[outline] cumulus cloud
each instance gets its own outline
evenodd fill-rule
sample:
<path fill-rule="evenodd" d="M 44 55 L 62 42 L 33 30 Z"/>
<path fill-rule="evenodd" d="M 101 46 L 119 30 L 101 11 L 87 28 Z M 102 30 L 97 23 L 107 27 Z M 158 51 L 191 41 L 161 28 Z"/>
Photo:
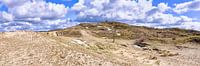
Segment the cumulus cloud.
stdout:
<path fill-rule="evenodd" d="M 0 23 L 0 31 L 11 31 L 22 30 L 26 30 L 41 31 L 46 31 L 50 30 L 61 29 L 77 25 L 78 24 L 80 24 L 80 22 L 66 22 L 66 19 L 58 19 L 56 20 L 45 20 L 38 22 L 24 21 L 16 21 L 4 22 Z"/>
<path fill-rule="evenodd" d="M 72 10 L 76 12 L 78 16 L 77 17 L 79 21 L 83 21 L 86 19 L 84 18 L 89 18 L 91 20 L 100 20 L 102 19 L 107 20 L 111 20 L 115 19 L 116 20 L 131 20 L 145 18 L 145 12 L 146 12 L 152 9 L 153 5 L 152 7 L 152 0 L 140 0 L 137 2 L 134 0 L 80 0 L 79 3 L 75 4 L 72 8 Z M 101 17 L 100 19 L 96 19 L 100 17 Z"/>
<path fill-rule="evenodd" d="M 171 27 L 175 25 L 177 26 L 175 27 L 185 26 L 183 25 L 189 24 L 186 26 L 193 28 L 190 26 L 192 25 L 187 23 L 193 23 L 194 18 L 191 18 L 187 16 L 182 15 L 180 16 L 174 16 L 174 15 L 170 13 L 166 13 L 169 11 L 173 11 L 178 12 L 178 10 L 182 10 L 182 9 L 187 8 L 189 10 L 199 10 L 199 1 L 194 1 L 188 4 L 189 3 L 181 3 L 186 5 L 177 4 L 175 8 L 169 7 L 168 4 L 164 3 L 157 4 L 159 5 L 157 6 L 153 6 L 152 4 L 152 0 L 79 0 L 79 2 L 74 5 L 70 10 L 70 11 L 75 12 L 75 13 L 77 16 L 76 20 L 79 21 L 92 21 L 90 22 L 99 21 L 103 21 L 107 20 L 112 21 L 120 21 L 125 22 L 130 24 L 147 26 L 154 27 L 164 28 Z M 183 11 L 179 11 L 181 12 Z"/>
<path fill-rule="evenodd" d="M 0 0 L 0 3 L 7 6 L 8 8 L 8 12 L 0 12 L 0 31 L 6 31 L 23 30 L 33 30 L 37 31 L 53 29 L 58 29 L 58 27 L 66 28 L 66 25 L 63 26 L 62 24 L 67 24 L 68 23 L 66 19 L 63 19 L 67 13 L 67 9 L 69 9 L 62 4 L 58 4 L 44 1 L 45 0 Z"/>
<path fill-rule="evenodd" d="M 171 14 L 166 14 L 160 13 L 156 13 L 152 15 L 147 17 L 148 18 L 144 19 L 146 22 L 150 22 L 151 24 L 151 22 L 160 24 L 161 25 L 167 25 L 180 24 L 184 22 L 188 22 L 193 20 L 193 19 L 186 16 L 182 16 L 176 17 L 178 16 L 174 16 Z"/>
<path fill-rule="evenodd" d="M 0 0 L 0 2 L 8 6 L 8 7 L 12 7 L 21 5 L 30 0 Z"/>
<path fill-rule="evenodd" d="M 172 9 L 167 5 L 169 4 L 161 3 L 157 5 L 159 6 L 158 7 L 159 11 L 164 12 L 169 9 Z"/>
<path fill-rule="evenodd" d="M 196 30 L 200 30 L 200 25 L 199 27 L 200 23 L 200 22 L 185 22 L 185 24 L 184 22 L 180 28 L 183 28 Z"/>
<path fill-rule="evenodd" d="M 28 2 L 23 5 L 14 7 L 12 8 L 10 8 L 9 12 L 15 16 L 20 19 L 21 18 L 27 18 L 31 19 L 29 18 L 33 18 L 36 19 L 34 18 L 47 19 L 54 19 L 64 17 L 67 12 L 67 7 L 66 9 L 64 5 L 63 5 L 51 3 L 47 3 L 43 1 L 41 2 Z"/>
<path fill-rule="evenodd" d="M 178 13 L 182 13 L 190 11 L 196 11 L 200 10 L 199 7 L 200 2 L 196 0 L 196 1 L 187 2 L 185 3 L 177 4 L 175 8 L 170 7 L 165 3 L 161 3 L 157 5 L 159 6 L 153 6 L 152 4 L 153 0 L 79 0 L 79 2 L 75 4 L 70 8 L 68 8 L 62 4 L 58 4 L 44 1 L 45 0 L 0 0 L 0 3 L 2 3 L 8 7 L 8 12 L 0 12 L 0 21 L 5 21 L 2 23 L 0 23 L 0 31 L 22 30 L 26 30 L 45 31 L 55 29 L 60 29 L 72 26 L 78 24 L 77 22 L 68 22 L 68 20 L 73 19 L 76 21 L 81 22 L 89 22 L 106 21 L 104 20 L 113 21 L 118 21 L 136 25 L 140 25 L 145 26 L 163 28 L 171 27 L 190 28 L 200 28 L 195 24 L 199 24 L 197 21 L 192 24 L 194 19 L 183 15 L 179 16 L 175 16 L 172 14 L 167 12 L 172 11 L 174 11 Z"/>
<path fill-rule="evenodd" d="M 16 20 L 21 19 L 19 20 L 25 19 L 26 21 L 26 19 L 30 20 L 34 20 L 38 21 L 36 20 L 51 19 L 56 19 L 61 18 L 65 16 L 67 12 L 67 8 L 62 4 L 48 3 L 42 0 L 0 0 L 0 2 L 1 2 L 9 8 L 8 14 L 9 13 L 16 17 Z"/>
<path fill-rule="evenodd" d="M 0 12 L 0 22 L 11 21 L 13 21 L 14 17 L 13 15 L 5 12 Z"/>
<path fill-rule="evenodd" d="M 191 11 L 200 11 L 200 0 L 196 0 L 188 2 L 187 2 L 174 5 L 176 6 L 174 9 L 174 11 L 180 14 L 183 13 Z"/>
<path fill-rule="evenodd" d="M 166 14 L 165 12 L 172 9 L 172 8 L 167 5 L 168 4 L 162 3 L 158 4 L 158 6 L 157 7 L 152 5 L 152 0 L 115 0 L 80 0 L 79 3 L 75 4 L 72 8 L 73 11 L 77 12 L 77 20 L 80 21 L 101 21 L 105 20 L 116 21 L 126 21 L 134 23 L 140 22 L 145 23 L 157 23 L 162 25 L 167 24 L 175 24 L 183 22 L 192 21 L 193 19 L 186 16 L 175 16 L 171 14 Z"/>

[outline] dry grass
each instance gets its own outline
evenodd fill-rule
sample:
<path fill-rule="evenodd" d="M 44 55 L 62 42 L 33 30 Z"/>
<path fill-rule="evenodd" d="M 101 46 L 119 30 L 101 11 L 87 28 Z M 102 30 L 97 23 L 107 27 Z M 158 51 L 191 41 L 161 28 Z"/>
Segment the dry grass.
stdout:
<path fill-rule="evenodd" d="M 172 44 L 173 43 L 177 44 L 182 43 L 183 39 L 181 38 L 185 38 L 193 36 L 200 36 L 200 32 L 192 30 L 187 30 L 175 28 L 167 29 L 157 29 L 151 28 L 140 26 L 132 26 L 124 23 L 114 22 L 103 22 L 99 23 L 84 23 L 77 26 L 74 26 L 79 29 L 84 29 L 89 30 L 91 31 L 93 36 L 100 37 L 105 37 L 111 39 L 113 38 L 113 32 L 115 29 L 114 35 L 116 34 L 120 34 L 119 36 L 115 36 L 116 39 L 126 39 L 130 40 L 137 39 L 143 37 L 144 37 L 149 40 L 144 40 L 146 41 L 162 43 Z"/>
<path fill-rule="evenodd" d="M 117 50 L 118 48 L 119 47 L 115 44 L 111 43 L 105 44 L 98 42 L 97 43 L 89 45 L 90 46 L 86 48 L 100 54 L 111 54 L 111 51 Z"/>
<path fill-rule="evenodd" d="M 185 39 L 186 42 L 191 42 L 200 44 L 200 36 L 192 36 Z"/>
<path fill-rule="evenodd" d="M 61 36 L 70 37 L 81 37 L 82 35 L 78 29 L 71 28 L 67 28 L 69 29 L 59 30 L 55 31 L 57 36 Z M 53 32 L 54 32 L 54 31 L 53 30 Z"/>
<path fill-rule="evenodd" d="M 82 36 L 80 32 L 80 30 L 86 30 L 90 31 L 91 34 L 96 37 L 102 38 L 102 37 L 110 39 L 113 39 L 113 36 L 115 39 L 119 39 L 132 40 L 138 39 L 142 37 L 145 37 L 145 40 L 143 41 L 146 41 L 154 43 L 158 43 L 173 44 L 180 44 L 188 42 L 194 42 L 199 43 L 198 40 L 199 42 L 198 38 L 192 37 L 195 36 L 200 36 L 200 32 L 192 30 L 187 30 L 175 28 L 167 29 L 158 29 L 146 27 L 140 26 L 132 26 L 124 23 L 114 22 L 102 22 L 98 23 L 83 23 L 73 27 L 62 30 L 54 30 L 56 31 L 58 36 L 73 37 L 80 37 Z M 116 35 L 119 34 L 121 35 Z"/>

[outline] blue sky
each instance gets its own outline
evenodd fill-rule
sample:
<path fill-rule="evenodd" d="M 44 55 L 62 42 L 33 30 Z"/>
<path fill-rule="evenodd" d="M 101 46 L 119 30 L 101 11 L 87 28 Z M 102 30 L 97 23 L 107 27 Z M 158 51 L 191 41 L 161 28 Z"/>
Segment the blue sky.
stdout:
<path fill-rule="evenodd" d="M 0 5 L 0 11 L 8 11 L 8 8 L 4 5 Z"/>
<path fill-rule="evenodd" d="M 168 4 L 170 7 L 174 7 L 174 4 L 177 4 L 191 1 L 193 0 L 153 0 L 153 5 L 156 6 L 160 3 L 168 3 Z"/>
<path fill-rule="evenodd" d="M 78 0 L 46 0 L 47 2 L 51 2 L 59 4 L 63 4 L 67 7 L 72 7 L 74 4 L 78 2 Z"/>
<path fill-rule="evenodd" d="M 156 6 L 160 3 L 167 3 L 170 7 L 174 7 L 174 3 L 175 4 L 186 2 L 191 1 L 193 0 L 153 0 L 153 5 Z M 46 2 L 50 2 L 59 4 L 63 4 L 67 7 L 72 7 L 76 2 L 77 4 L 78 0 L 46 0 Z M 7 11 L 7 10 L 6 6 L 3 6 L 3 8 L 2 6 L 0 10 L 3 11 L 1 10 L 6 11 Z"/>
<path fill-rule="evenodd" d="M 133 25 L 145 26 L 159 28 L 180 28 L 187 29 L 200 30 L 200 14 L 199 16 L 200 10 L 200 0 L 0 0 L 0 31 L 8 31 L 23 30 L 44 31 L 55 29 L 60 29 L 69 27 L 78 24 L 82 22 L 96 22 L 108 20 L 109 21 L 117 21 L 127 23 Z"/>

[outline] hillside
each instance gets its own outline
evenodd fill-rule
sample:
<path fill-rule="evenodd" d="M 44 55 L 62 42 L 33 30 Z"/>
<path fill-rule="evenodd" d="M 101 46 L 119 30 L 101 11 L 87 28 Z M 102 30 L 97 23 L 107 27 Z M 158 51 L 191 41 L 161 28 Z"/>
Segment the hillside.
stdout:
<path fill-rule="evenodd" d="M 80 24 L 77 26 L 72 27 L 68 29 L 60 30 L 56 30 L 57 33 L 61 33 L 62 36 L 72 36 L 73 33 L 73 36 L 80 37 L 81 35 L 79 31 L 80 30 L 86 30 L 92 33 L 90 34 L 96 37 L 103 38 L 101 37 L 112 39 L 113 37 L 112 33 L 113 34 L 120 34 L 120 35 L 114 37 L 117 39 L 121 39 L 132 40 L 141 38 L 145 38 L 147 42 L 148 41 L 155 42 L 155 41 L 161 43 L 168 43 L 166 44 L 174 43 L 178 43 L 176 44 L 182 43 L 193 42 L 200 43 L 200 41 L 198 41 L 200 37 L 200 32 L 192 30 L 188 30 L 175 28 L 167 29 L 158 29 L 146 27 L 140 26 L 132 26 L 124 23 L 114 22 L 103 22 L 99 23 L 84 23 Z M 113 32 L 114 30 L 114 33 Z"/>
<path fill-rule="evenodd" d="M 127 24 L 115 22 L 102 22 L 100 23 L 83 23 L 73 27 L 64 29 L 54 30 L 46 32 L 32 32 L 24 31 L 8 32 L 4 32 L 0 33 L 0 65 L 3 66 L 200 66 L 200 32 L 191 30 L 186 30 L 174 28 L 175 29 L 157 29 L 145 27 L 137 26 L 131 26 Z"/>

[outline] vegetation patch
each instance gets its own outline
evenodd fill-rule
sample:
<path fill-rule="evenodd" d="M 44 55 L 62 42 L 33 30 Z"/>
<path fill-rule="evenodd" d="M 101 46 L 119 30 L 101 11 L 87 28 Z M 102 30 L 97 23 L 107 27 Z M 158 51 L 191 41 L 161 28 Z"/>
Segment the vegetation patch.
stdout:
<path fill-rule="evenodd" d="M 79 30 L 73 29 L 64 29 L 66 30 L 58 31 L 56 32 L 57 36 L 61 36 L 70 37 L 81 37 L 82 35 Z"/>
<path fill-rule="evenodd" d="M 185 40 L 187 42 L 191 42 L 200 44 L 200 36 L 192 36 L 194 37 L 190 37 Z"/>
<path fill-rule="evenodd" d="M 86 30 L 90 31 L 93 36 L 97 37 L 102 38 L 102 37 L 110 39 L 118 39 L 133 40 L 138 39 L 142 37 L 144 37 L 150 42 L 160 43 L 171 44 L 178 44 L 188 42 L 194 42 L 199 43 L 199 37 L 191 37 L 194 36 L 200 36 L 200 32 L 192 30 L 187 30 L 175 28 L 161 29 L 152 28 L 141 26 L 137 26 L 129 25 L 125 23 L 115 22 L 100 22 L 98 23 L 82 23 L 76 26 L 62 30 L 57 30 L 58 34 L 59 35 L 69 37 L 80 37 L 82 36 L 80 32 L 78 31 L 82 30 Z"/>
<path fill-rule="evenodd" d="M 111 50 L 116 50 L 117 46 L 113 44 L 108 44 L 96 43 L 97 44 L 89 45 L 89 47 L 87 49 L 93 50 L 95 52 L 102 54 L 102 53 L 107 54 L 109 54 Z"/>

